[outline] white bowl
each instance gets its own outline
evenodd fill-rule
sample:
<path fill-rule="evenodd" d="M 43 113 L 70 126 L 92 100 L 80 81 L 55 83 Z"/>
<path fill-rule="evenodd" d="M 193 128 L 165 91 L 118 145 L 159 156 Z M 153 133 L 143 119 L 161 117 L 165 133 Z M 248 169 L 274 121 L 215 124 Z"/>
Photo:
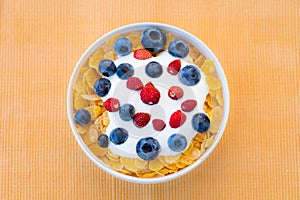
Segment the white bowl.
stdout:
<path fill-rule="evenodd" d="M 116 29 L 108 33 L 101 37 L 92 44 L 84 53 L 79 60 L 72 74 L 69 85 L 68 89 L 67 100 L 67 108 L 68 116 L 71 128 L 74 135 L 78 143 L 88 157 L 99 167 L 108 173 L 114 176 L 127 181 L 138 183 L 146 183 L 150 184 L 155 183 L 159 183 L 169 181 L 179 177 L 189 172 L 194 169 L 202 163 L 211 153 L 214 150 L 222 136 L 228 119 L 230 103 L 229 96 L 229 91 L 227 81 L 223 70 L 218 60 L 211 50 L 200 40 L 193 35 L 183 30 L 173 26 L 159 23 L 144 22 L 146 23 L 137 23 L 124 26 Z M 126 175 L 118 172 L 112 169 L 103 162 L 92 153 L 86 145 L 79 134 L 77 133 L 75 123 L 73 117 L 73 98 L 72 87 L 78 76 L 78 72 L 80 67 L 84 64 L 88 62 L 88 59 L 96 49 L 97 49 L 108 39 L 115 34 L 120 33 L 129 32 L 133 30 L 142 30 L 148 27 L 152 27 L 154 26 L 170 32 L 179 37 L 184 39 L 190 43 L 198 49 L 206 58 L 214 61 L 216 68 L 218 76 L 222 83 L 224 100 L 224 111 L 223 116 L 218 133 L 217 133 L 213 142 L 211 146 L 201 155 L 199 159 L 189 166 L 179 171 L 169 175 L 161 177 L 149 178 L 140 178 Z"/>

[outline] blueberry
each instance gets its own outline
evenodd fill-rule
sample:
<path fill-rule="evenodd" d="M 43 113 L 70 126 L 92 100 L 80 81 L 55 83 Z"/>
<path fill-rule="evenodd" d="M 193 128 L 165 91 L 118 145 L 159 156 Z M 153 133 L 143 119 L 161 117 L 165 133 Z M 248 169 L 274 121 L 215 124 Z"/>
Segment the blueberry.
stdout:
<path fill-rule="evenodd" d="M 99 146 L 104 148 L 108 147 L 108 136 L 106 134 L 102 134 L 98 137 L 97 142 Z"/>
<path fill-rule="evenodd" d="M 136 146 L 136 152 L 139 157 L 144 160 L 153 160 L 157 157 L 159 153 L 161 148 L 159 142 L 155 139 L 151 137 L 147 137 L 139 140 Z"/>
<path fill-rule="evenodd" d="M 141 36 L 141 42 L 144 48 L 151 52 L 157 52 L 163 49 L 166 43 L 166 35 L 160 29 L 155 27 L 151 27 L 143 31 L 142 35 Z"/>
<path fill-rule="evenodd" d="M 108 79 L 104 78 L 101 78 L 97 80 L 94 85 L 94 92 L 101 97 L 103 97 L 108 94 L 109 91 L 111 87 L 111 83 Z"/>
<path fill-rule="evenodd" d="M 199 71 L 195 66 L 191 65 L 187 65 L 179 71 L 179 80 L 185 85 L 189 86 L 193 86 L 197 84 L 200 80 L 201 79 L 201 75 Z"/>
<path fill-rule="evenodd" d="M 127 140 L 128 136 L 128 131 L 123 128 L 116 128 L 112 130 L 109 137 L 110 141 L 115 144 L 118 145 L 122 144 Z"/>
<path fill-rule="evenodd" d="M 133 76 L 134 72 L 134 69 L 132 65 L 128 63 L 121 63 L 118 67 L 116 72 L 119 78 L 125 80 Z"/>
<path fill-rule="evenodd" d="M 168 51 L 170 54 L 176 57 L 183 58 L 187 56 L 189 52 L 189 48 L 187 43 L 184 41 L 180 39 L 176 39 L 174 40 L 169 44 Z"/>
<path fill-rule="evenodd" d="M 155 61 L 151 61 L 153 62 L 148 63 L 146 66 L 145 70 L 146 74 L 152 78 L 157 78 L 161 76 L 163 72 L 162 66 L 157 62 Z"/>
<path fill-rule="evenodd" d="M 210 127 L 210 120 L 208 116 L 206 114 L 202 113 L 197 113 L 199 114 L 195 114 L 192 119 L 192 125 L 193 129 L 194 129 L 199 132 L 202 133 L 207 131 Z"/>
<path fill-rule="evenodd" d="M 133 119 L 134 113 L 135 115 L 135 110 L 134 106 L 133 106 L 130 104 L 124 104 L 120 107 L 119 114 L 120 118 L 125 121 L 131 121 L 129 120 Z"/>
<path fill-rule="evenodd" d="M 114 49 L 117 54 L 121 56 L 125 56 L 129 54 L 130 53 L 132 49 L 132 45 L 131 41 L 128 38 L 124 37 L 120 37 L 122 38 L 118 38 L 115 42 L 114 45 Z"/>
<path fill-rule="evenodd" d="M 100 73 L 107 77 L 112 76 L 116 71 L 116 67 L 113 61 L 108 59 L 105 59 L 101 61 L 98 66 L 98 69 Z"/>
<path fill-rule="evenodd" d="M 90 112 L 84 109 L 82 109 L 78 110 L 75 114 L 74 119 L 75 117 L 75 122 L 80 125 L 83 126 L 87 125 L 90 122 L 91 118 L 91 114 L 89 113 Z"/>
<path fill-rule="evenodd" d="M 171 135 L 168 139 L 168 145 L 170 149 L 176 152 L 179 152 L 184 150 L 187 146 L 187 141 L 185 136 L 181 134 L 175 134 Z"/>

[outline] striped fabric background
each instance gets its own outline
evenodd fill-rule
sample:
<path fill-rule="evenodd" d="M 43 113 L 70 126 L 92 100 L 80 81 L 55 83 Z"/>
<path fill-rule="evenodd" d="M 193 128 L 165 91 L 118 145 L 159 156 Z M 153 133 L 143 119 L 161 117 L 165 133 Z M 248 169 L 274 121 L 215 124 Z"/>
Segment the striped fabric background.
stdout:
<path fill-rule="evenodd" d="M 144 1 L 64 0 L 43 1 L 35 0 L 1 0 L 0 5 L 0 100 L 1 107 L 0 120 L 0 199 L 110 199 L 114 200 L 187 199 L 300 199 L 300 23 L 300 2 L 296 0 L 241 1 L 237 0 L 221 1 L 204 1 L 200 0 L 170 1 Z M 227 128 L 217 148 L 203 164 L 189 174 L 171 182 L 153 185 L 143 185 L 130 183 L 114 178 L 98 168 L 85 155 L 73 137 L 67 118 L 66 109 L 66 96 L 69 79 L 77 61 L 88 46 L 99 37 L 109 31 L 122 25 L 142 21 L 161 22 L 177 26 L 197 36 L 209 46 L 220 60 L 228 79 L 231 96 L 231 109 Z"/>

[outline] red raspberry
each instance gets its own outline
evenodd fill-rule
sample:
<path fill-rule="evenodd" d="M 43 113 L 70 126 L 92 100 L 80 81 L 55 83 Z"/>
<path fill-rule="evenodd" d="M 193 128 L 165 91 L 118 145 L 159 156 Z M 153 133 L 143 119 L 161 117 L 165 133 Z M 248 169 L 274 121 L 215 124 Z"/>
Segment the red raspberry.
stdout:
<path fill-rule="evenodd" d="M 115 112 L 119 110 L 120 108 L 120 103 L 118 99 L 114 98 L 109 98 L 104 102 L 104 106 L 106 109 L 107 110 L 110 112 Z"/>
<path fill-rule="evenodd" d="M 184 124 L 184 123 L 186 120 L 186 115 L 179 110 L 178 110 L 172 114 L 170 118 L 169 125 L 173 128 L 177 128 Z"/>
<path fill-rule="evenodd" d="M 151 53 L 145 49 L 137 49 L 139 50 L 135 50 L 134 53 L 134 58 L 138 59 L 139 60 L 145 60 L 152 57 Z"/>
<path fill-rule="evenodd" d="M 181 65 L 181 61 L 178 59 L 173 61 L 168 65 L 167 70 L 170 74 L 175 75 L 180 71 Z"/>
<path fill-rule="evenodd" d="M 151 82 L 150 82 L 145 85 L 145 86 L 142 90 L 140 94 L 141 100 L 146 104 L 150 105 L 157 104 L 159 102 L 160 96 L 160 92 L 155 88 Z"/>
<path fill-rule="evenodd" d="M 133 122 L 135 125 L 136 126 L 139 128 L 141 128 L 147 125 L 150 120 L 151 116 L 151 115 L 147 113 L 142 113 L 143 112 L 139 113 L 136 113 L 133 118 Z"/>
<path fill-rule="evenodd" d="M 159 119 L 154 119 L 152 122 L 153 126 L 156 131 L 160 131 L 163 130 L 166 126 L 165 122 L 163 120 Z"/>
<path fill-rule="evenodd" d="M 181 105 L 181 109 L 185 112 L 189 112 L 193 110 L 196 106 L 197 105 L 197 101 L 195 100 L 188 100 L 184 101 Z"/>
<path fill-rule="evenodd" d="M 177 100 L 183 97 L 184 92 L 180 87 L 176 86 L 172 86 L 168 91 L 168 95 L 171 99 L 176 100 Z"/>
<path fill-rule="evenodd" d="M 132 77 L 128 78 L 128 79 L 126 83 L 128 89 L 135 90 L 141 90 L 143 88 L 143 84 L 141 80 L 139 78 L 135 77 Z"/>

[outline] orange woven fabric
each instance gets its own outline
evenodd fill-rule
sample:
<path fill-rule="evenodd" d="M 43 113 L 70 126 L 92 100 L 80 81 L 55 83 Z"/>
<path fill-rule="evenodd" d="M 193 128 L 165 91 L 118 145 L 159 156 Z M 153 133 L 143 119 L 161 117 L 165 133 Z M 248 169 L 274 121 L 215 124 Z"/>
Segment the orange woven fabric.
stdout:
<path fill-rule="evenodd" d="M 119 200 L 182 199 L 300 199 L 300 37 L 300 4 L 298 0 L 231 1 L 204 1 L 200 0 L 180 1 L 134 0 L 130 1 L 78 0 L 55 0 L 51 1 L 29 0 L 1 0 L 0 5 L 0 83 L 1 104 L 0 125 L 0 199 L 115 199 Z M 199 167 L 183 177 L 166 183 L 151 185 L 140 185 L 119 180 L 107 174 L 90 161 L 77 144 L 69 126 L 66 110 L 66 96 L 69 79 L 77 61 L 90 44 L 102 35 L 120 26 L 141 21 L 161 22 L 177 26 L 195 35 L 207 44 L 219 59 L 227 76 L 231 97 L 230 115 L 227 128 L 218 146 L 208 159 Z"/>

